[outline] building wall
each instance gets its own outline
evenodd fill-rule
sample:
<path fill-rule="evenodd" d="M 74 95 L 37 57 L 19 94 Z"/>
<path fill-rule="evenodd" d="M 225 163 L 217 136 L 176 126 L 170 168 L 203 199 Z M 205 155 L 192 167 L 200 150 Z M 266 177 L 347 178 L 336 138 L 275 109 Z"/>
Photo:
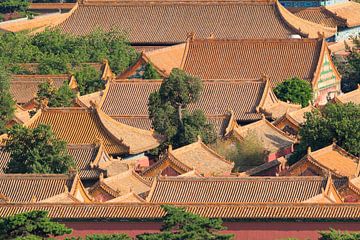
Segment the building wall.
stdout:
<path fill-rule="evenodd" d="M 235 239 L 240 240 L 250 239 L 253 240 L 268 240 L 283 239 L 291 237 L 302 239 L 318 239 L 319 236 L 318 231 L 320 230 L 325 231 L 332 228 L 344 231 L 360 231 L 360 223 L 348 222 L 225 222 L 224 224 L 228 229 L 223 233 L 231 233 L 236 235 Z M 84 236 L 88 234 L 99 234 L 122 233 L 126 233 L 133 237 L 139 234 L 147 232 L 157 232 L 161 227 L 161 223 L 155 222 L 67 222 L 64 224 L 73 229 L 72 236 Z"/>
<path fill-rule="evenodd" d="M 356 27 L 349 28 L 339 29 L 335 37 L 335 40 L 336 42 L 346 40 L 350 38 L 352 36 L 357 36 L 360 32 L 360 26 L 356 26 Z"/>
<path fill-rule="evenodd" d="M 337 0 L 319 1 L 293 1 L 281 0 L 280 2 L 283 6 L 288 7 L 302 7 L 300 8 L 307 7 L 312 7 L 327 6 L 345 2 L 347 2 L 347 0 Z"/>

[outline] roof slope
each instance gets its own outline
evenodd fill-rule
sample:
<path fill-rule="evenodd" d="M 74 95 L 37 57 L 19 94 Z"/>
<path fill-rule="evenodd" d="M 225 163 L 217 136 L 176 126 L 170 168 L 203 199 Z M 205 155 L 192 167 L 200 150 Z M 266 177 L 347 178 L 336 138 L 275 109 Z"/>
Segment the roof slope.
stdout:
<path fill-rule="evenodd" d="M 326 179 L 319 177 L 254 177 L 242 178 L 238 177 L 218 178 L 192 178 L 170 177 L 162 178 L 160 177 L 154 182 L 149 194 L 147 201 L 155 203 L 240 203 L 291 202 L 300 202 L 320 194 L 326 186 Z"/>
<path fill-rule="evenodd" d="M 266 84 L 264 81 L 235 81 L 204 81 L 204 88 L 198 103 L 188 105 L 189 110 L 199 109 L 203 110 L 206 116 L 217 115 L 222 115 L 229 109 L 233 110 L 236 119 L 243 120 L 256 120 L 261 118 L 261 114 L 257 112 L 257 106 L 259 105 L 263 95 Z M 149 94 L 160 88 L 161 81 L 149 80 L 145 81 L 141 80 L 124 80 L 111 82 L 108 90 L 101 105 L 101 109 L 110 116 L 115 118 L 125 116 L 148 116 L 148 108 L 147 106 Z"/>
<path fill-rule="evenodd" d="M 335 96 L 335 101 L 341 103 L 347 103 L 351 102 L 356 104 L 360 104 L 360 84 L 357 89 L 347 93 L 343 94 L 344 95 Z"/>
<path fill-rule="evenodd" d="M 337 26 L 341 26 L 345 25 L 345 21 L 342 20 L 329 13 L 325 8 L 326 7 L 315 7 L 297 8 L 293 7 L 295 8 L 287 9 L 295 15 L 303 19 L 316 23 L 320 24 L 324 26 L 329 27 L 336 28 Z"/>
<path fill-rule="evenodd" d="M 251 39 L 235 40 L 231 40 L 195 39 L 188 42 L 188 48 L 182 67 L 185 71 L 202 79 L 255 79 L 264 74 L 268 76 L 273 86 L 275 86 L 286 79 L 296 76 L 311 82 L 313 79 L 320 57 L 323 44 L 326 44 L 322 40 L 302 39 L 269 39 L 255 40 Z"/>
<path fill-rule="evenodd" d="M 25 202 L 40 201 L 59 194 L 64 192 L 66 187 L 67 189 L 71 189 L 74 179 L 75 178 L 69 175 L 55 174 L 2 174 L 0 177 L 0 193 L 4 195 L 8 200 L 10 202 Z"/>
<path fill-rule="evenodd" d="M 114 1 L 110 2 L 98 1 L 86 1 L 78 6 L 70 16 L 58 26 L 65 32 L 77 35 L 84 35 L 99 27 L 107 31 L 114 27 L 127 32 L 132 43 L 139 44 L 149 43 L 164 44 L 184 42 L 188 33 L 195 32 L 198 37 L 204 38 L 213 34 L 218 38 L 287 38 L 292 34 L 300 34 L 305 37 L 318 38 L 318 32 L 324 32 L 330 36 L 335 33 L 335 29 L 327 28 L 301 19 L 293 15 L 275 1 L 205 1 L 200 0 L 196 1 Z"/>
<path fill-rule="evenodd" d="M 28 102 L 35 97 L 38 90 L 38 84 L 48 81 L 52 81 L 55 87 L 60 87 L 64 83 L 69 83 L 70 77 L 69 75 L 12 75 L 10 85 L 10 92 L 18 104 L 23 104 Z"/>
<path fill-rule="evenodd" d="M 26 125 L 33 128 L 41 124 L 49 124 L 56 136 L 64 140 L 69 144 L 91 144 L 100 140 L 103 142 L 104 147 L 109 154 L 121 154 L 128 153 L 133 154 L 149 150 L 155 148 L 160 144 L 161 138 L 149 131 L 139 129 L 117 122 L 104 114 L 101 110 L 97 109 L 77 108 L 48 108 L 38 112 Z"/>
<path fill-rule="evenodd" d="M 347 2 L 330 5 L 325 7 L 326 9 L 327 10 L 335 16 L 339 18 L 344 19 L 346 22 L 346 26 L 348 27 L 352 27 L 359 26 L 360 24 L 360 3 L 358 3 L 353 1 L 349 1 Z"/>

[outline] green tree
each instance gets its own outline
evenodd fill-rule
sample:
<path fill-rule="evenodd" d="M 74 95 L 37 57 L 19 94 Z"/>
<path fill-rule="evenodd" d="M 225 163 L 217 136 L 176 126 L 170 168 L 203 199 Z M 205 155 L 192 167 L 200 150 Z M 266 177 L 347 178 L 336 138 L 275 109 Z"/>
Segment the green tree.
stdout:
<path fill-rule="evenodd" d="M 288 79 L 276 86 L 274 90 L 274 92 L 279 99 L 283 101 L 289 101 L 293 103 L 301 104 L 302 106 L 303 107 L 308 106 L 310 100 L 311 102 L 312 98 L 312 89 L 310 83 L 306 81 L 296 77 L 295 77 Z"/>
<path fill-rule="evenodd" d="M 87 64 L 83 64 L 80 69 L 75 72 L 75 78 L 78 84 L 78 88 L 81 95 L 83 95 L 95 92 L 104 89 L 105 83 L 101 78 L 101 74 L 93 67 Z"/>
<path fill-rule="evenodd" d="M 51 80 L 47 81 L 39 84 L 36 99 L 40 104 L 48 105 L 50 107 L 68 107 L 72 106 L 74 98 L 75 98 L 75 94 L 65 82 L 60 88 L 56 88 Z"/>
<path fill-rule="evenodd" d="M 69 64 L 68 58 L 66 55 L 62 54 L 61 55 L 47 54 L 40 60 L 38 70 L 39 68 L 39 73 L 44 75 L 49 74 L 59 74 L 66 73 L 68 72 L 70 63 Z"/>
<path fill-rule="evenodd" d="M 356 240 L 360 239 L 360 232 L 353 232 L 353 233 L 337 231 L 333 229 L 330 229 L 330 231 L 324 231 L 320 232 L 321 237 L 320 240 Z"/>
<path fill-rule="evenodd" d="M 133 239 L 131 238 L 126 234 L 96 234 L 92 235 L 87 235 L 85 238 L 77 237 L 66 238 L 65 240 L 129 240 Z"/>
<path fill-rule="evenodd" d="M 11 120 L 14 114 L 15 106 L 15 102 L 12 97 L 9 90 L 10 86 L 10 80 L 9 76 L 6 71 L 2 68 L 0 66 L 0 134 L 4 133 L 5 131 L 6 124 L 7 124 L 9 120 Z"/>
<path fill-rule="evenodd" d="M 135 239 L 142 240 L 200 240 L 204 239 L 211 240 L 226 240 L 233 239 L 233 234 L 220 234 L 217 232 L 226 229 L 222 224 L 223 223 L 221 219 L 212 219 L 201 217 L 195 214 L 185 211 L 185 209 L 171 206 L 162 206 L 166 212 L 166 214 L 163 219 L 164 225 L 163 225 L 160 233 L 148 233 L 137 235 Z"/>
<path fill-rule="evenodd" d="M 48 213 L 45 211 L 32 211 L 18 214 L 0 219 L 0 239 L 8 240 L 13 239 L 26 239 L 30 240 L 43 239 L 47 238 L 51 236 L 61 236 L 65 234 L 69 234 L 73 231 L 65 226 L 65 225 L 53 222 L 47 217 Z"/>
<path fill-rule="evenodd" d="M 186 107 L 190 104 L 196 102 L 200 96 L 202 88 L 202 83 L 200 79 L 192 76 L 179 69 L 173 69 L 169 77 L 164 80 L 159 90 L 151 94 L 149 97 L 148 109 L 150 118 L 155 131 L 166 136 L 167 140 L 165 144 L 173 144 L 176 148 L 196 141 L 197 135 L 201 136 L 205 143 L 211 143 L 216 139 L 216 135 L 213 126 L 207 122 L 205 115 L 203 114 L 201 110 L 197 110 L 190 113 L 186 111 Z"/>
<path fill-rule="evenodd" d="M 75 166 L 73 159 L 67 152 L 66 143 L 55 137 L 51 130 L 50 126 L 46 125 L 40 125 L 36 128 L 32 129 L 19 125 L 16 125 L 8 130 L 8 139 L 6 140 L 5 151 L 9 152 L 11 159 L 6 170 L 7 173 L 41 173 L 45 174 L 50 173 L 66 173 Z"/>
<path fill-rule="evenodd" d="M 331 144 L 335 138 L 338 145 L 350 153 L 359 156 L 360 154 L 360 106 L 352 103 L 348 103 L 346 104 L 327 104 L 322 111 L 317 110 L 306 114 L 306 121 L 301 128 L 299 133 L 301 141 L 293 155 L 290 157 L 289 162 L 293 163 L 297 161 L 306 154 L 307 147 L 311 147 L 312 150 L 316 150 Z"/>
<path fill-rule="evenodd" d="M 146 64 L 144 71 L 143 78 L 146 79 L 160 79 L 161 77 L 158 73 L 154 67 L 151 63 L 147 63 L 149 64 Z"/>
<path fill-rule="evenodd" d="M 1 1 L 0 2 L 0 13 L 11 13 L 17 11 L 26 11 L 29 5 L 29 1 L 27 0 L 3 0 Z"/>

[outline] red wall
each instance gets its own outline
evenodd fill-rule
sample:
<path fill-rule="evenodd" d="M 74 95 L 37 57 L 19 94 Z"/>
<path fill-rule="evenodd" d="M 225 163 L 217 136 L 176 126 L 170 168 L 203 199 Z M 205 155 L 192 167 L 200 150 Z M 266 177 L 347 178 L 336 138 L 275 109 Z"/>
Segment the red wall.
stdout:
<path fill-rule="evenodd" d="M 360 231 L 360 223 L 292 223 L 286 222 L 282 223 L 278 222 L 269 223 L 257 222 L 250 223 L 234 222 L 223 223 L 229 229 L 223 233 L 232 233 L 236 235 L 235 239 L 243 240 L 247 239 L 256 240 L 270 240 L 281 239 L 291 237 L 295 237 L 301 239 L 319 239 L 318 230 L 327 230 L 330 228 L 349 231 Z M 138 234 L 146 232 L 155 232 L 159 230 L 161 226 L 161 223 L 146 222 L 138 222 L 134 223 L 126 222 L 75 222 L 69 223 L 64 223 L 69 227 L 73 228 L 72 236 L 84 236 L 88 234 L 126 233 L 131 236 L 135 236 Z"/>

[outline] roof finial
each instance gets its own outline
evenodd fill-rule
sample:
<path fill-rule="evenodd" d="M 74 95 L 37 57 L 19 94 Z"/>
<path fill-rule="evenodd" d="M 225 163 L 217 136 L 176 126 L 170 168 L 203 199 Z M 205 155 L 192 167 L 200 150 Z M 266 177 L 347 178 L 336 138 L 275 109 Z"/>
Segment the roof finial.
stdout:
<path fill-rule="evenodd" d="M 332 146 L 335 147 L 337 142 L 336 138 L 333 138 L 332 141 Z"/>
<path fill-rule="evenodd" d="M 171 144 L 169 145 L 168 146 L 168 152 L 172 152 L 173 149 Z"/>
<path fill-rule="evenodd" d="M 211 32 L 208 39 L 215 39 L 215 35 L 212 31 L 212 34 Z"/>
<path fill-rule="evenodd" d="M 261 73 L 261 80 L 265 82 L 269 80 L 269 78 L 267 74 L 263 73 Z"/>
<path fill-rule="evenodd" d="M 310 145 L 307 149 L 307 154 L 310 154 L 312 151 Z"/>
<path fill-rule="evenodd" d="M 196 39 L 195 38 L 195 32 L 191 32 L 187 34 L 187 39 L 192 40 Z"/>
<path fill-rule="evenodd" d="M 261 115 L 261 119 L 264 120 L 266 119 L 265 114 L 262 113 Z"/>
<path fill-rule="evenodd" d="M 197 135 L 197 142 L 202 142 L 201 136 L 199 135 Z"/>
<path fill-rule="evenodd" d="M 99 176 L 99 181 L 102 182 L 103 182 L 104 178 L 104 175 L 102 171 Z"/>
<path fill-rule="evenodd" d="M 69 192 L 69 190 L 67 185 L 64 185 L 64 192 L 67 193 Z"/>
<path fill-rule="evenodd" d="M 37 197 L 36 196 L 32 196 L 31 201 L 31 203 L 33 203 L 37 202 Z"/>

